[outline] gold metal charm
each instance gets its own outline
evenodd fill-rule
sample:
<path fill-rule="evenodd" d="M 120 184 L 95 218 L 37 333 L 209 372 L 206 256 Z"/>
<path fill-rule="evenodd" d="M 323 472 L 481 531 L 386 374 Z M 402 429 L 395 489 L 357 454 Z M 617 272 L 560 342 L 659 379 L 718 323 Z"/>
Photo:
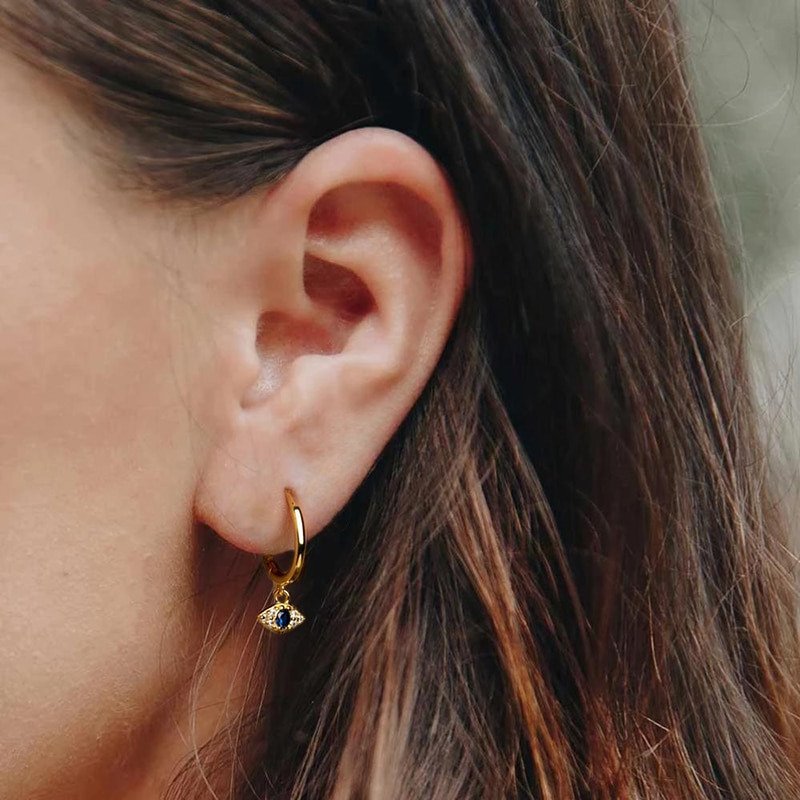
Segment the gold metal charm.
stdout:
<path fill-rule="evenodd" d="M 289 594 L 285 586 L 298 579 L 304 566 L 306 541 L 304 523 L 301 511 L 292 493 L 288 488 L 284 490 L 295 533 L 295 543 L 292 563 L 286 571 L 281 573 L 273 557 L 267 554 L 263 558 L 266 570 L 274 585 L 276 602 L 259 613 L 257 620 L 268 630 L 275 633 L 284 633 L 297 627 L 305 620 L 304 615 L 290 603 Z"/>
<path fill-rule="evenodd" d="M 266 628 L 275 633 L 285 633 L 301 624 L 305 619 L 304 615 L 288 601 L 288 594 L 284 588 L 277 593 L 275 603 L 261 612 L 258 616 L 259 622 Z"/>

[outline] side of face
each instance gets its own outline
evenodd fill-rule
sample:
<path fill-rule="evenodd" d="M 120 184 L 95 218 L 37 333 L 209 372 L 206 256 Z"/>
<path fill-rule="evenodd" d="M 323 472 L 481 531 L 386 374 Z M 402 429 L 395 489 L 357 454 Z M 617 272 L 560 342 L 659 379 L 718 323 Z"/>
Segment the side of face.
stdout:
<path fill-rule="evenodd" d="M 189 244 L 153 211 L 141 211 L 109 191 L 64 126 L 80 132 L 80 120 L 30 72 L 4 56 L 0 64 L 0 291 L 0 623 L 0 796 L 24 798 L 45 787 L 71 765 L 90 774 L 110 750 L 124 751 L 127 731 L 163 713 L 163 698 L 176 690 L 184 667 L 178 660 L 191 649 L 197 610 L 189 599 L 193 587 L 192 495 L 197 474 L 196 427 L 187 398 L 204 359 L 182 347 L 187 337 L 204 335 L 193 323 L 203 312 L 182 302 L 171 283 L 189 262 Z"/>
<path fill-rule="evenodd" d="M 421 147 L 391 130 L 366 129 L 339 136 L 311 152 L 279 186 L 193 216 L 117 193 L 80 142 L 92 134 L 52 86 L 6 55 L 0 54 L 0 461 L 0 797 L 64 796 L 64 775 L 69 772 L 77 797 L 108 796 L 112 762 L 150 759 L 148 743 L 161 740 L 170 757 L 182 754 L 180 698 L 208 628 L 207 608 L 227 609 L 262 554 L 292 547 L 282 490 L 291 485 L 314 537 L 345 503 L 422 391 L 446 342 L 466 285 L 470 251 L 456 203 L 441 170 Z M 215 679 L 223 696 L 237 679 L 234 656 Z M 252 641 L 253 614 L 232 647 Z M 238 576 L 221 579 L 233 558 L 245 565 Z M 201 530 L 211 530 L 218 545 L 209 548 Z"/>

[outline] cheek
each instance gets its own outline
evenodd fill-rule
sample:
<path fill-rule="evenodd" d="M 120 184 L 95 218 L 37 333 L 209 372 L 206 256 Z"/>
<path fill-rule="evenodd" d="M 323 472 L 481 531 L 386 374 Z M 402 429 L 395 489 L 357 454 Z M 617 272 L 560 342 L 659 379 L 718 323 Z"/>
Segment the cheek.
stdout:
<path fill-rule="evenodd" d="M 117 738 L 152 714 L 179 676 L 175 659 L 184 646 L 180 631 L 191 629 L 191 491 L 194 487 L 189 418 L 176 377 L 181 371 L 182 352 L 174 346 L 172 296 L 157 268 L 140 262 L 99 225 L 87 232 L 80 219 L 99 217 L 90 208 L 66 210 L 56 222 L 26 212 L 22 203 L 12 220 L 0 213 L 0 488 L 0 706 L 0 797 L 23 796 L 21 781 L 29 773 L 44 781 L 43 763 L 56 770 L 59 752 L 72 764 L 99 755 L 98 749 L 124 746 Z"/>

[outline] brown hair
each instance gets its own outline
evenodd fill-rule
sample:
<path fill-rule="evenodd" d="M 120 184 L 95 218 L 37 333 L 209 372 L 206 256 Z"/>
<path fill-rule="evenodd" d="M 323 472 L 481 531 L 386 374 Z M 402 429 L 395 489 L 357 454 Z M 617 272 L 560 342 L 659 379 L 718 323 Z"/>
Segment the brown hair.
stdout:
<path fill-rule="evenodd" d="M 20 56 L 50 73 L 102 127 L 124 185 L 166 200 L 221 203 L 279 180 L 314 146 L 344 130 L 369 124 L 396 128 L 422 143 L 446 169 L 469 221 L 475 256 L 475 277 L 441 362 L 420 399 L 350 503 L 309 549 L 308 624 L 280 642 L 268 701 L 251 710 L 232 797 L 309 798 L 671 798 L 786 798 L 800 796 L 800 682 L 793 565 L 781 520 L 765 488 L 767 472 L 749 392 L 739 303 L 686 81 L 676 11 L 670 0 L 424 0 L 3 0 L 0 15 L 8 41 Z M 200 797 L 189 763 L 168 796 Z"/>

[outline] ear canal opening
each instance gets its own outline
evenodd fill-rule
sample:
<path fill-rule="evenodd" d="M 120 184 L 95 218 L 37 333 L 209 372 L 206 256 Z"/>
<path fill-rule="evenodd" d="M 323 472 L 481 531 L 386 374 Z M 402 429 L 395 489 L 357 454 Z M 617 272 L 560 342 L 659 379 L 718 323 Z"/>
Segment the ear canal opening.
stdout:
<path fill-rule="evenodd" d="M 264 369 L 259 385 L 261 391 L 269 391 L 280 383 L 284 367 L 299 356 L 309 353 L 328 355 L 341 352 L 358 323 L 377 310 L 375 299 L 362 279 L 352 271 L 340 265 L 307 253 L 304 262 L 304 288 L 314 307 L 309 314 L 299 317 L 280 311 L 264 312 L 259 319 L 256 334 L 256 349 Z"/>

